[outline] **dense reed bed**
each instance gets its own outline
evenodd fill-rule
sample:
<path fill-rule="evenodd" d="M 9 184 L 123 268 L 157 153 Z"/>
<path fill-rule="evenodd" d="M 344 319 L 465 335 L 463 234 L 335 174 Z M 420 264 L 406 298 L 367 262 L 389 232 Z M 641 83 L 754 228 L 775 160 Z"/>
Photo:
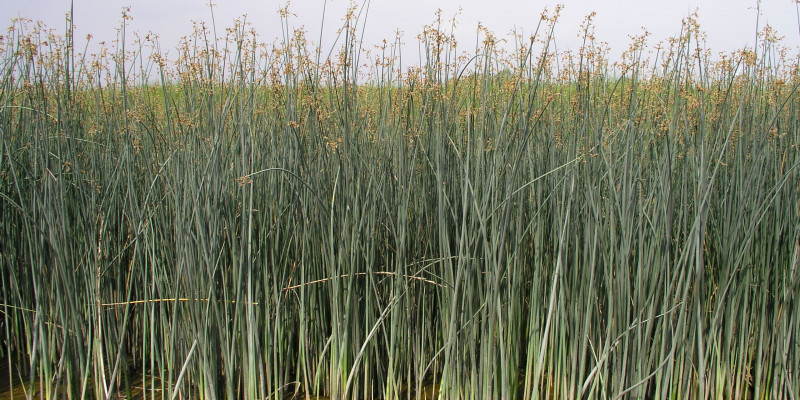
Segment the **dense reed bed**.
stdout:
<path fill-rule="evenodd" d="M 480 31 L 476 46 L 458 47 L 441 19 L 418 36 L 422 65 L 405 65 L 398 40 L 376 49 L 362 50 L 361 19 L 355 9 L 346 19 L 334 52 L 318 49 L 285 22 L 285 38 L 273 44 L 259 44 L 244 22 L 222 32 L 200 25 L 172 60 L 162 57 L 154 37 L 131 37 L 123 20 L 118 39 L 99 55 L 82 55 L 69 23 L 64 37 L 18 20 L 3 38 L 0 55 L 0 264 L 2 268 L 2 356 L 12 380 L 21 380 L 37 398 L 113 398 L 143 392 L 144 398 L 259 398 L 410 399 L 434 395 L 444 399 L 637 398 L 797 398 L 800 394 L 800 107 L 798 62 L 766 27 L 756 48 L 712 58 L 692 17 L 670 42 L 648 47 L 645 36 L 636 38 L 620 60 L 612 63 L 586 21 L 584 48 L 572 53 L 556 53 L 551 31 L 557 15 L 543 14 L 531 35 L 511 37 L 513 50 L 487 31 Z"/>

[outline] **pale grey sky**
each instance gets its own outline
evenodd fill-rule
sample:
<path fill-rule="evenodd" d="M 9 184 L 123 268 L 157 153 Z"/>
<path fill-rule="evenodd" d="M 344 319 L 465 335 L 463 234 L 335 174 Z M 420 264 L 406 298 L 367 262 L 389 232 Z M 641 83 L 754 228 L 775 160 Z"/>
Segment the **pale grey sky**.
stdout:
<path fill-rule="evenodd" d="M 433 22 L 437 8 L 448 20 L 460 10 L 457 34 L 460 46 L 466 49 L 474 48 L 478 21 L 500 36 L 516 29 L 531 34 L 544 7 L 552 10 L 559 2 L 565 6 L 556 31 L 556 42 L 559 50 L 576 49 L 579 45 L 579 26 L 587 14 L 595 10 L 596 38 L 608 42 L 614 53 L 624 50 L 629 42 L 628 36 L 640 34 L 643 27 L 652 33 L 650 44 L 678 34 L 682 19 L 697 9 L 702 29 L 707 33 L 709 47 L 713 52 L 730 51 L 753 45 L 756 26 L 756 0 L 658 0 L 562 1 L 458 0 L 371 0 L 366 27 L 366 44 L 377 44 L 383 39 L 393 39 L 396 29 L 404 32 L 405 42 L 414 46 L 410 51 L 416 51 L 415 38 L 424 25 Z M 209 21 L 211 16 L 207 0 L 74 0 L 75 15 L 78 37 L 83 38 L 88 32 L 94 36 L 93 42 L 113 40 L 123 6 L 130 6 L 133 19 L 129 28 L 143 33 L 150 31 L 160 34 L 162 49 L 174 49 L 180 37 L 191 33 L 193 20 Z M 231 26 L 234 19 L 245 14 L 259 34 L 261 40 L 270 42 L 280 36 L 280 20 L 277 11 L 285 5 L 285 0 L 215 0 L 214 14 L 218 29 Z M 290 8 L 295 15 L 290 20 L 291 27 L 306 27 L 309 39 L 319 38 L 322 6 L 327 1 L 324 38 L 332 41 L 349 4 L 349 0 L 295 0 Z M 8 26 L 12 18 L 20 16 L 43 21 L 49 26 L 63 31 L 65 13 L 69 10 L 71 0 L 1 0 L 4 4 L 0 10 L 0 22 Z M 764 0 L 761 5 L 760 26 L 768 23 L 784 36 L 784 45 L 795 50 L 800 46 L 800 31 L 795 0 Z"/>

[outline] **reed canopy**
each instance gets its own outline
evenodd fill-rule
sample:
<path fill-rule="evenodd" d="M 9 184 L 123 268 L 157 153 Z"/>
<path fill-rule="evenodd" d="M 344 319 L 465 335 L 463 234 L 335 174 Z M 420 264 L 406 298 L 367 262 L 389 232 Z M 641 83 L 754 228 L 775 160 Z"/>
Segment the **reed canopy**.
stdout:
<path fill-rule="evenodd" d="M 528 33 L 501 38 L 481 28 L 475 45 L 459 45 L 440 16 L 418 36 L 419 64 L 398 39 L 366 49 L 362 15 L 355 8 L 345 17 L 335 49 L 320 49 L 284 18 L 284 37 L 273 43 L 261 43 L 245 21 L 221 32 L 199 24 L 171 58 L 164 56 L 155 36 L 134 36 L 123 17 L 117 39 L 99 52 L 87 52 L 69 23 L 61 36 L 40 25 L 17 19 L 0 39 L 0 331 L 4 380 L 19 383 L 28 397 L 61 398 L 331 399 L 798 398 L 800 393 L 800 74 L 796 49 L 786 49 L 770 27 L 762 28 L 757 47 L 713 56 L 694 17 L 687 18 L 679 35 L 658 45 L 638 36 L 617 61 L 594 35 L 590 18 L 583 27 L 584 47 L 574 52 L 558 52 L 552 32 L 559 12 L 543 13 Z"/>

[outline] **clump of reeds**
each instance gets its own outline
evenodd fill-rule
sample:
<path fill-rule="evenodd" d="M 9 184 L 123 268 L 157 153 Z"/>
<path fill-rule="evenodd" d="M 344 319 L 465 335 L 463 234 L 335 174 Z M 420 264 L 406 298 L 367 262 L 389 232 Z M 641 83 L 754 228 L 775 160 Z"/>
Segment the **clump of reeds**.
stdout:
<path fill-rule="evenodd" d="M 361 47 L 361 15 L 353 8 L 341 29 L 341 48 L 328 56 L 285 22 L 285 38 L 273 44 L 260 43 L 244 21 L 221 33 L 200 24 L 171 61 L 162 56 L 155 36 L 130 38 L 124 17 L 117 40 L 97 55 L 78 52 L 70 24 L 61 38 L 36 25 L 17 20 L 0 42 L 0 265 L 3 356 L 12 377 L 42 397 L 105 398 L 142 392 L 145 398 L 440 398 L 796 398 L 800 393 L 800 189 L 800 106 L 798 64 L 768 27 L 757 47 L 712 60 L 693 17 L 675 39 L 651 49 L 641 35 L 614 64 L 586 21 L 584 46 L 576 53 L 555 53 L 552 34 L 558 12 L 543 15 L 533 35 L 513 37 L 516 48 L 506 52 L 501 40 L 482 28 L 476 48 L 464 52 L 440 17 L 419 36 L 423 63 L 404 67 L 398 39 L 368 54 Z"/>

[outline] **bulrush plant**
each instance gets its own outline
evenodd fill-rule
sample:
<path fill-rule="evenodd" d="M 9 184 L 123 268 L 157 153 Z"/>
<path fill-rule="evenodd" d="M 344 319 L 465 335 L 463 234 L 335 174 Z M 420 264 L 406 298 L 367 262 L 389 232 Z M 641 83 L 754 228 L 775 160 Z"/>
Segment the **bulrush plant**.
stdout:
<path fill-rule="evenodd" d="M 800 151 L 799 63 L 769 26 L 760 30 L 758 47 L 712 58 L 693 15 L 675 38 L 650 47 L 643 32 L 617 60 L 609 60 L 607 46 L 595 39 L 590 16 L 581 28 L 585 45 L 573 52 L 558 52 L 553 32 L 560 10 L 543 14 L 531 33 L 500 38 L 481 27 L 473 49 L 459 46 L 442 14 L 418 36 L 420 63 L 410 62 L 401 37 L 364 50 L 364 11 L 353 7 L 344 18 L 334 50 L 315 47 L 304 30 L 291 30 L 292 13 L 282 10 L 283 38 L 262 44 L 244 18 L 228 29 L 199 23 L 171 58 L 161 53 L 156 35 L 132 36 L 126 10 L 115 42 L 77 49 L 70 20 L 63 38 L 39 24 L 17 19 L 0 41 L 0 276 L 4 370 L 15 394 L 30 398 L 291 399 L 796 398 L 800 395 Z"/>

